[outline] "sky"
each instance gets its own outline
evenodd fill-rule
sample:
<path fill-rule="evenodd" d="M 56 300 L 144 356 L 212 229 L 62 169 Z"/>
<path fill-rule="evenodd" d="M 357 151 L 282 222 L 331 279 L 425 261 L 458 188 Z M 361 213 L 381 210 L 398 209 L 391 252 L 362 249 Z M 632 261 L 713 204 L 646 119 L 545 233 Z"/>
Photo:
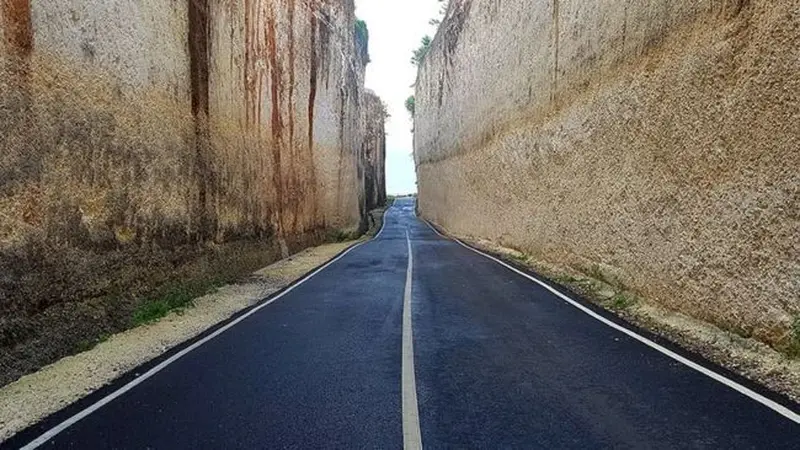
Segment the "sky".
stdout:
<path fill-rule="evenodd" d="M 391 195 L 414 193 L 416 189 L 416 174 L 412 155 L 413 147 L 412 121 L 404 105 L 406 99 L 414 93 L 412 85 L 416 78 L 416 67 L 409 63 L 413 50 L 419 46 L 421 38 L 426 34 L 433 37 L 436 28 L 429 24 L 429 20 L 439 16 L 440 3 L 436 0 L 355 0 L 357 17 L 366 21 L 369 32 L 369 50 L 371 62 L 367 67 L 366 78 L 366 87 L 372 90 L 387 104 L 390 117 L 386 123 L 387 138 L 386 171 L 387 193 Z"/>

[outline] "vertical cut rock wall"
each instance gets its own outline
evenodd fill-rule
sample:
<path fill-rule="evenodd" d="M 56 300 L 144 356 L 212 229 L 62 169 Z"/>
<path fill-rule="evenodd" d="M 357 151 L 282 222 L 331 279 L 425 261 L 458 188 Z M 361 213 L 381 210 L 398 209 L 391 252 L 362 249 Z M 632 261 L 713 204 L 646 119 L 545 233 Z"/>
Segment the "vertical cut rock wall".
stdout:
<path fill-rule="evenodd" d="M 364 141 L 364 159 L 366 164 L 365 185 L 366 204 L 368 210 L 383 206 L 386 202 L 385 167 L 386 151 L 386 144 L 385 121 L 388 116 L 387 110 L 381 99 L 372 92 L 368 91 L 366 95 L 366 131 Z"/>
<path fill-rule="evenodd" d="M 415 143 L 421 214 L 455 233 L 490 239 L 548 261 L 604 274 L 653 301 L 780 347 L 788 344 L 792 323 L 800 313 L 800 171 L 800 3 L 795 0 L 656 1 L 612 0 L 453 0 L 418 77 L 416 100 Z"/>
<path fill-rule="evenodd" d="M 328 229 L 364 227 L 366 206 L 364 144 L 366 121 L 363 42 L 356 44 L 353 0 L 110 0 L 3 0 L 0 4 L 0 371 L 0 383 L 73 350 L 80 343 L 127 326 L 143 295 L 170 280 L 200 279 L 224 273 L 249 270 L 323 239 Z"/>

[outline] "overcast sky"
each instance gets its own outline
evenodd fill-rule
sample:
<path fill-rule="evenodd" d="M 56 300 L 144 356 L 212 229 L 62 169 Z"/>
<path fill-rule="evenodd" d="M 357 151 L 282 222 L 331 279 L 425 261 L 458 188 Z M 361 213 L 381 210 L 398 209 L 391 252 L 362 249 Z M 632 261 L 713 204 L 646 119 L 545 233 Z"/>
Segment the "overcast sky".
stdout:
<path fill-rule="evenodd" d="M 413 146 L 410 117 L 404 106 L 405 99 L 413 93 L 412 85 L 416 77 L 416 68 L 410 62 L 413 50 L 419 46 L 421 38 L 427 34 L 433 37 L 436 29 L 428 23 L 431 18 L 438 17 L 440 3 L 435 0 L 355 0 L 357 17 L 366 21 L 369 31 L 369 50 L 371 62 L 367 67 L 366 86 L 377 93 L 388 106 L 390 117 L 387 123 L 387 156 L 386 160 L 387 190 L 388 194 L 400 194 L 416 192 L 416 179 L 412 154 Z"/>

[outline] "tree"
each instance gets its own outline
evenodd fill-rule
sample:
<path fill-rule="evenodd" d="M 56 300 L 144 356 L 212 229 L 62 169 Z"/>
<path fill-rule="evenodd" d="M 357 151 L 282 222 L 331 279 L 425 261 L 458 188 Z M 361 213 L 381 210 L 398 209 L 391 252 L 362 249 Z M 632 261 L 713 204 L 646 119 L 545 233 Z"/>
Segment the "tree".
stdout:
<path fill-rule="evenodd" d="M 416 96 L 412 95 L 406 99 L 405 104 L 406 109 L 408 110 L 412 117 L 414 116 L 415 112 L 415 97 Z"/>
<path fill-rule="evenodd" d="M 432 40 L 430 36 L 427 35 L 422 38 L 420 47 L 413 51 L 413 54 L 411 59 L 411 63 L 416 66 L 419 66 L 422 62 L 427 54 L 429 50 Z"/>
<path fill-rule="evenodd" d="M 361 54 L 362 60 L 365 64 L 370 62 L 369 51 L 368 52 L 369 44 L 369 33 L 367 25 L 365 21 L 357 19 L 355 23 L 355 27 L 354 31 L 355 35 L 355 42 L 357 49 Z"/>
<path fill-rule="evenodd" d="M 414 51 L 411 60 L 412 64 L 418 67 L 422 62 L 427 54 L 433 39 L 427 35 L 422 38 L 421 46 Z M 441 5 L 439 13 L 439 17 L 431 19 L 429 22 L 430 25 L 439 27 L 443 18 L 446 14 L 449 4 L 449 0 L 437 0 Z"/>

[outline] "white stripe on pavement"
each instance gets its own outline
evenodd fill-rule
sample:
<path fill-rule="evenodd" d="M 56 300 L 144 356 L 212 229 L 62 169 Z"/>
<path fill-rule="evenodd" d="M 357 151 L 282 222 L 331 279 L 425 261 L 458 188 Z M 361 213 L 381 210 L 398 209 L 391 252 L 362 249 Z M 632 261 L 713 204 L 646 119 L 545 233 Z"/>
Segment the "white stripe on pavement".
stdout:
<path fill-rule="evenodd" d="M 413 335 L 411 301 L 412 278 L 413 272 L 413 258 L 411 241 L 406 228 L 406 237 L 408 248 L 408 261 L 404 297 L 402 336 L 402 402 L 403 424 L 403 438 L 405 450 L 418 450 L 422 448 L 421 436 L 415 377 L 413 346 Z"/>

